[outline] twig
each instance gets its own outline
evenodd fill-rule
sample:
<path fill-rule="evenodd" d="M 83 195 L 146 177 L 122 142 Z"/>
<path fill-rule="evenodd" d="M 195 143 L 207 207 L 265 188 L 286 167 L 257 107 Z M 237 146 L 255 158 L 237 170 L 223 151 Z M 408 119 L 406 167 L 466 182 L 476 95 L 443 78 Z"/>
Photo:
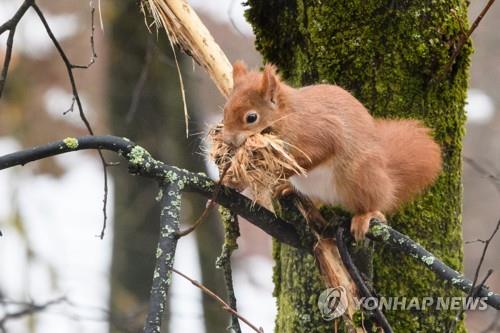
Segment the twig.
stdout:
<path fill-rule="evenodd" d="M 76 65 L 72 64 L 72 68 L 79 69 L 87 69 L 91 67 L 96 61 L 97 57 L 98 57 L 95 49 L 95 9 L 93 1 L 90 1 L 91 13 L 91 33 L 90 38 L 91 54 L 91 58 L 88 64 L 86 65 Z"/>
<path fill-rule="evenodd" d="M 76 103 L 80 113 L 80 116 L 90 134 L 95 135 L 88 120 L 84 114 L 82 104 L 80 99 L 73 72 L 74 65 L 70 62 L 66 54 L 62 48 L 59 42 L 56 38 L 51 29 L 43 13 L 35 2 L 32 6 L 37 14 L 45 29 L 48 35 L 58 52 L 65 65 L 70 82 L 72 90 L 72 94 L 74 95 Z"/>
<path fill-rule="evenodd" d="M 476 284 L 478 280 L 480 271 L 486 255 L 488 249 L 491 241 L 494 238 L 500 227 L 500 219 L 499 219 L 489 238 L 483 241 L 484 244 L 481 256 L 478 264 L 476 268 L 473 281 L 472 286 L 469 291 L 466 298 L 474 298 L 478 292 L 484 285 L 486 281 L 492 273 L 493 271 L 490 269 L 481 283 L 476 288 Z M 453 323 L 449 331 L 451 333 L 455 330 L 457 322 L 462 318 L 464 314 L 466 309 L 461 309 L 457 314 Z"/>
<path fill-rule="evenodd" d="M 240 235 L 238 218 L 237 215 L 222 207 L 220 211 L 224 227 L 224 242 L 221 254 L 216 261 L 216 267 L 223 270 L 226 289 L 228 297 L 229 306 L 237 312 L 237 302 L 234 289 L 231 262 L 232 253 L 238 248 L 237 239 Z M 234 314 L 232 314 L 230 324 L 228 330 L 235 333 L 241 333 L 241 328 L 239 324 L 238 317 Z"/>
<path fill-rule="evenodd" d="M 167 183 L 162 188 L 163 193 L 161 214 L 160 219 L 160 237 L 158 243 L 156 255 L 156 263 L 154 273 L 149 306 L 149 310 L 144 330 L 145 333 L 160 333 L 161 327 L 162 317 L 167 305 L 168 299 L 168 292 L 171 282 L 171 277 L 178 238 L 177 233 L 179 229 L 181 209 L 181 188 L 178 183 Z"/>
<path fill-rule="evenodd" d="M 227 172 L 230 167 L 229 163 L 224 169 L 221 174 L 219 180 L 213 193 L 213 196 L 208 200 L 207 204 L 202 213 L 193 224 L 193 225 L 189 227 L 185 230 L 177 232 L 179 237 L 183 237 L 189 234 L 195 230 L 204 220 L 207 216 L 211 209 L 215 206 L 216 200 L 222 188 L 222 184 L 225 176 Z"/>
<path fill-rule="evenodd" d="M 484 245 L 483 249 L 478 265 L 477 265 L 474 277 L 473 283 L 473 287 L 469 293 L 468 297 L 472 296 L 474 287 L 476 284 L 479 276 L 480 270 L 484 261 L 490 243 L 495 236 L 498 231 L 500 227 L 500 218 L 497 222 L 495 227 L 493 231 L 488 239 L 484 241 Z"/>
<path fill-rule="evenodd" d="M 369 289 L 361 276 L 360 272 L 355 265 L 350 255 L 347 247 L 344 240 L 345 236 L 344 228 L 341 226 L 337 229 L 336 240 L 338 249 L 343 262 L 362 296 L 368 298 L 374 298 L 374 296 Z M 382 312 L 378 306 L 372 311 L 374 311 L 373 315 L 379 326 L 383 329 L 384 333 L 394 333 L 390 325 L 385 316 Z"/>
<path fill-rule="evenodd" d="M 36 3 L 32 2 L 31 6 L 36 12 L 46 31 L 53 44 L 57 50 L 66 68 L 72 90 L 72 93 L 78 109 L 80 117 L 88 131 L 92 135 L 94 135 L 93 130 L 84 112 L 83 108 L 76 84 L 73 72 L 73 68 L 80 68 L 71 63 L 59 42 L 53 33 L 43 13 Z M 108 185 L 108 178 L 107 167 L 108 165 L 100 149 L 98 151 L 103 169 L 104 185 L 103 208 L 102 207 L 103 215 L 103 225 L 99 237 L 103 239 L 107 223 L 107 215 Z M 92 11 L 92 27 L 93 25 L 93 19 L 94 15 Z"/>
<path fill-rule="evenodd" d="M 24 15 L 29 8 L 34 4 L 34 0 L 25 0 L 16 12 L 13 17 L 4 23 L 0 27 L 0 35 L 6 31 L 10 31 L 7 38 L 6 49 L 3 67 L 0 76 L 0 99 L 3 93 L 11 59 L 14 39 L 15 34 L 17 25 Z"/>
<path fill-rule="evenodd" d="M 495 1 L 496 0 L 489 0 L 488 2 L 473 23 L 467 32 L 462 34 L 452 54 L 448 63 L 440 73 L 440 77 L 437 78 L 436 81 L 440 81 L 440 79 L 450 72 L 451 68 L 455 62 L 456 59 L 460 53 L 465 44 L 468 40 L 483 18 Z"/>
<path fill-rule="evenodd" d="M 5 323 L 9 320 L 18 318 L 33 314 L 39 312 L 43 311 L 53 305 L 66 301 L 66 297 L 61 297 L 41 304 L 29 303 L 19 303 L 25 307 L 18 311 L 10 313 L 6 313 L 0 320 L 0 331 L 5 331 Z"/>
<path fill-rule="evenodd" d="M 253 330 L 258 333 L 262 333 L 265 331 L 261 328 L 262 327 L 258 328 L 232 308 L 221 298 L 216 294 L 206 287 L 197 281 L 189 277 L 174 268 L 173 267 L 172 271 L 186 279 L 205 293 L 221 304 L 223 309 L 238 317 L 242 321 Z"/>

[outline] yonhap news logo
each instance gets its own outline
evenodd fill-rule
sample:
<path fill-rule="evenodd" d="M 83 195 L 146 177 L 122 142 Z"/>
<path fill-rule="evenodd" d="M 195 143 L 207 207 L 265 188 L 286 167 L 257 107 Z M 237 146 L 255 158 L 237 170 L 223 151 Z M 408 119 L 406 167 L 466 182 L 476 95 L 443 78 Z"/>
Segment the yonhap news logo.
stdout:
<path fill-rule="evenodd" d="M 454 311 L 463 310 L 469 310 L 482 311 L 488 308 L 487 302 L 487 297 L 433 297 L 415 297 L 396 296 L 392 297 L 362 297 L 353 299 L 354 305 L 353 307 L 357 310 L 372 311 L 376 309 L 383 311 L 424 311 L 429 309 L 440 310 L 450 310 Z M 334 288 L 329 288 L 325 290 L 319 295 L 318 302 L 318 307 L 323 318 L 328 321 L 339 317 L 343 315 L 349 306 L 346 289 L 341 286 Z"/>
<path fill-rule="evenodd" d="M 334 288 L 329 288 L 323 291 L 320 295 L 318 301 L 318 306 L 322 316 L 326 321 L 332 320 L 341 316 L 345 313 L 348 304 L 347 295 L 345 288 L 341 286 Z"/>

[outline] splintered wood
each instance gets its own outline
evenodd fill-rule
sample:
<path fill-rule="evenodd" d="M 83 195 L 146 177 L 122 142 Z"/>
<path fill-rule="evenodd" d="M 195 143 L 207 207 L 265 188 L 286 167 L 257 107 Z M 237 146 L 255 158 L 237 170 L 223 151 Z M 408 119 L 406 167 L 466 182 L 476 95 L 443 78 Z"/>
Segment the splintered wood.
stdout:
<path fill-rule="evenodd" d="M 185 0 L 142 0 L 141 4 L 144 12 L 150 14 L 153 18 L 153 23 L 157 29 L 164 27 L 171 42 L 179 46 L 182 50 L 193 58 L 200 66 L 204 67 L 224 97 L 228 96 L 233 86 L 232 77 L 232 66 L 226 56 L 191 6 Z"/>

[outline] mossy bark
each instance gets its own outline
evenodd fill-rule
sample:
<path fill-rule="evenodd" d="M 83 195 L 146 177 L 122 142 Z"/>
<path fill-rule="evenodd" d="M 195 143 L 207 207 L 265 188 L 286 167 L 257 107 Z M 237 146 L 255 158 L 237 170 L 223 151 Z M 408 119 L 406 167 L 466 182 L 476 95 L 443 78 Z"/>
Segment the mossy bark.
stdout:
<path fill-rule="evenodd" d="M 296 86 L 322 82 L 337 84 L 352 92 L 375 116 L 393 118 L 413 118 L 422 120 L 433 129 L 435 137 L 443 148 L 444 170 L 436 184 L 425 194 L 390 218 L 390 225 L 416 240 L 455 269 L 462 270 L 462 240 L 461 217 L 462 194 L 461 177 L 461 151 L 465 117 L 464 111 L 471 46 L 466 44 L 451 70 L 440 82 L 435 82 L 436 75 L 446 65 L 463 29 L 467 29 L 466 1 L 434 1 L 414 2 L 410 1 L 264 0 L 249 0 L 248 18 L 254 28 L 257 47 L 267 61 L 276 64 L 287 81 Z M 311 257 L 285 245 L 276 245 L 274 255 L 276 260 L 275 279 L 279 311 L 276 323 L 276 332 L 331 332 L 332 324 L 322 320 L 317 309 L 317 298 L 323 287 Z M 374 257 L 374 284 L 378 293 L 385 296 L 448 296 L 457 295 L 450 286 L 440 281 L 421 265 L 410 258 L 389 248 L 377 245 Z M 447 332 L 455 313 L 429 309 L 425 311 L 386 311 L 395 332 Z M 464 324 L 460 323 L 456 332 L 465 332 Z"/>

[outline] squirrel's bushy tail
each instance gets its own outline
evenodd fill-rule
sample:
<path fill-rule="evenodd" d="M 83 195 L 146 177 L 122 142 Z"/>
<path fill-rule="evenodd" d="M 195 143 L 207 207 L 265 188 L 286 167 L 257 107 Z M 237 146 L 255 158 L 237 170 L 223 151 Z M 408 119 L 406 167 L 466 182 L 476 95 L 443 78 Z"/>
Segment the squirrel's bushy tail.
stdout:
<path fill-rule="evenodd" d="M 398 206 L 410 200 L 417 194 L 433 183 L 441 171 L 442 165 L 441 149 L 431 136 L 430 129 L 424 126 L 421 122 L 414 120 L 390 120 L 380 119 L 376 121 L 377 131 L 381 139 L 381 143 L 386 153 L 390 175 L 395 184 L 396 190 L 396 197 L 401 201 L 395 204 Z"/>

